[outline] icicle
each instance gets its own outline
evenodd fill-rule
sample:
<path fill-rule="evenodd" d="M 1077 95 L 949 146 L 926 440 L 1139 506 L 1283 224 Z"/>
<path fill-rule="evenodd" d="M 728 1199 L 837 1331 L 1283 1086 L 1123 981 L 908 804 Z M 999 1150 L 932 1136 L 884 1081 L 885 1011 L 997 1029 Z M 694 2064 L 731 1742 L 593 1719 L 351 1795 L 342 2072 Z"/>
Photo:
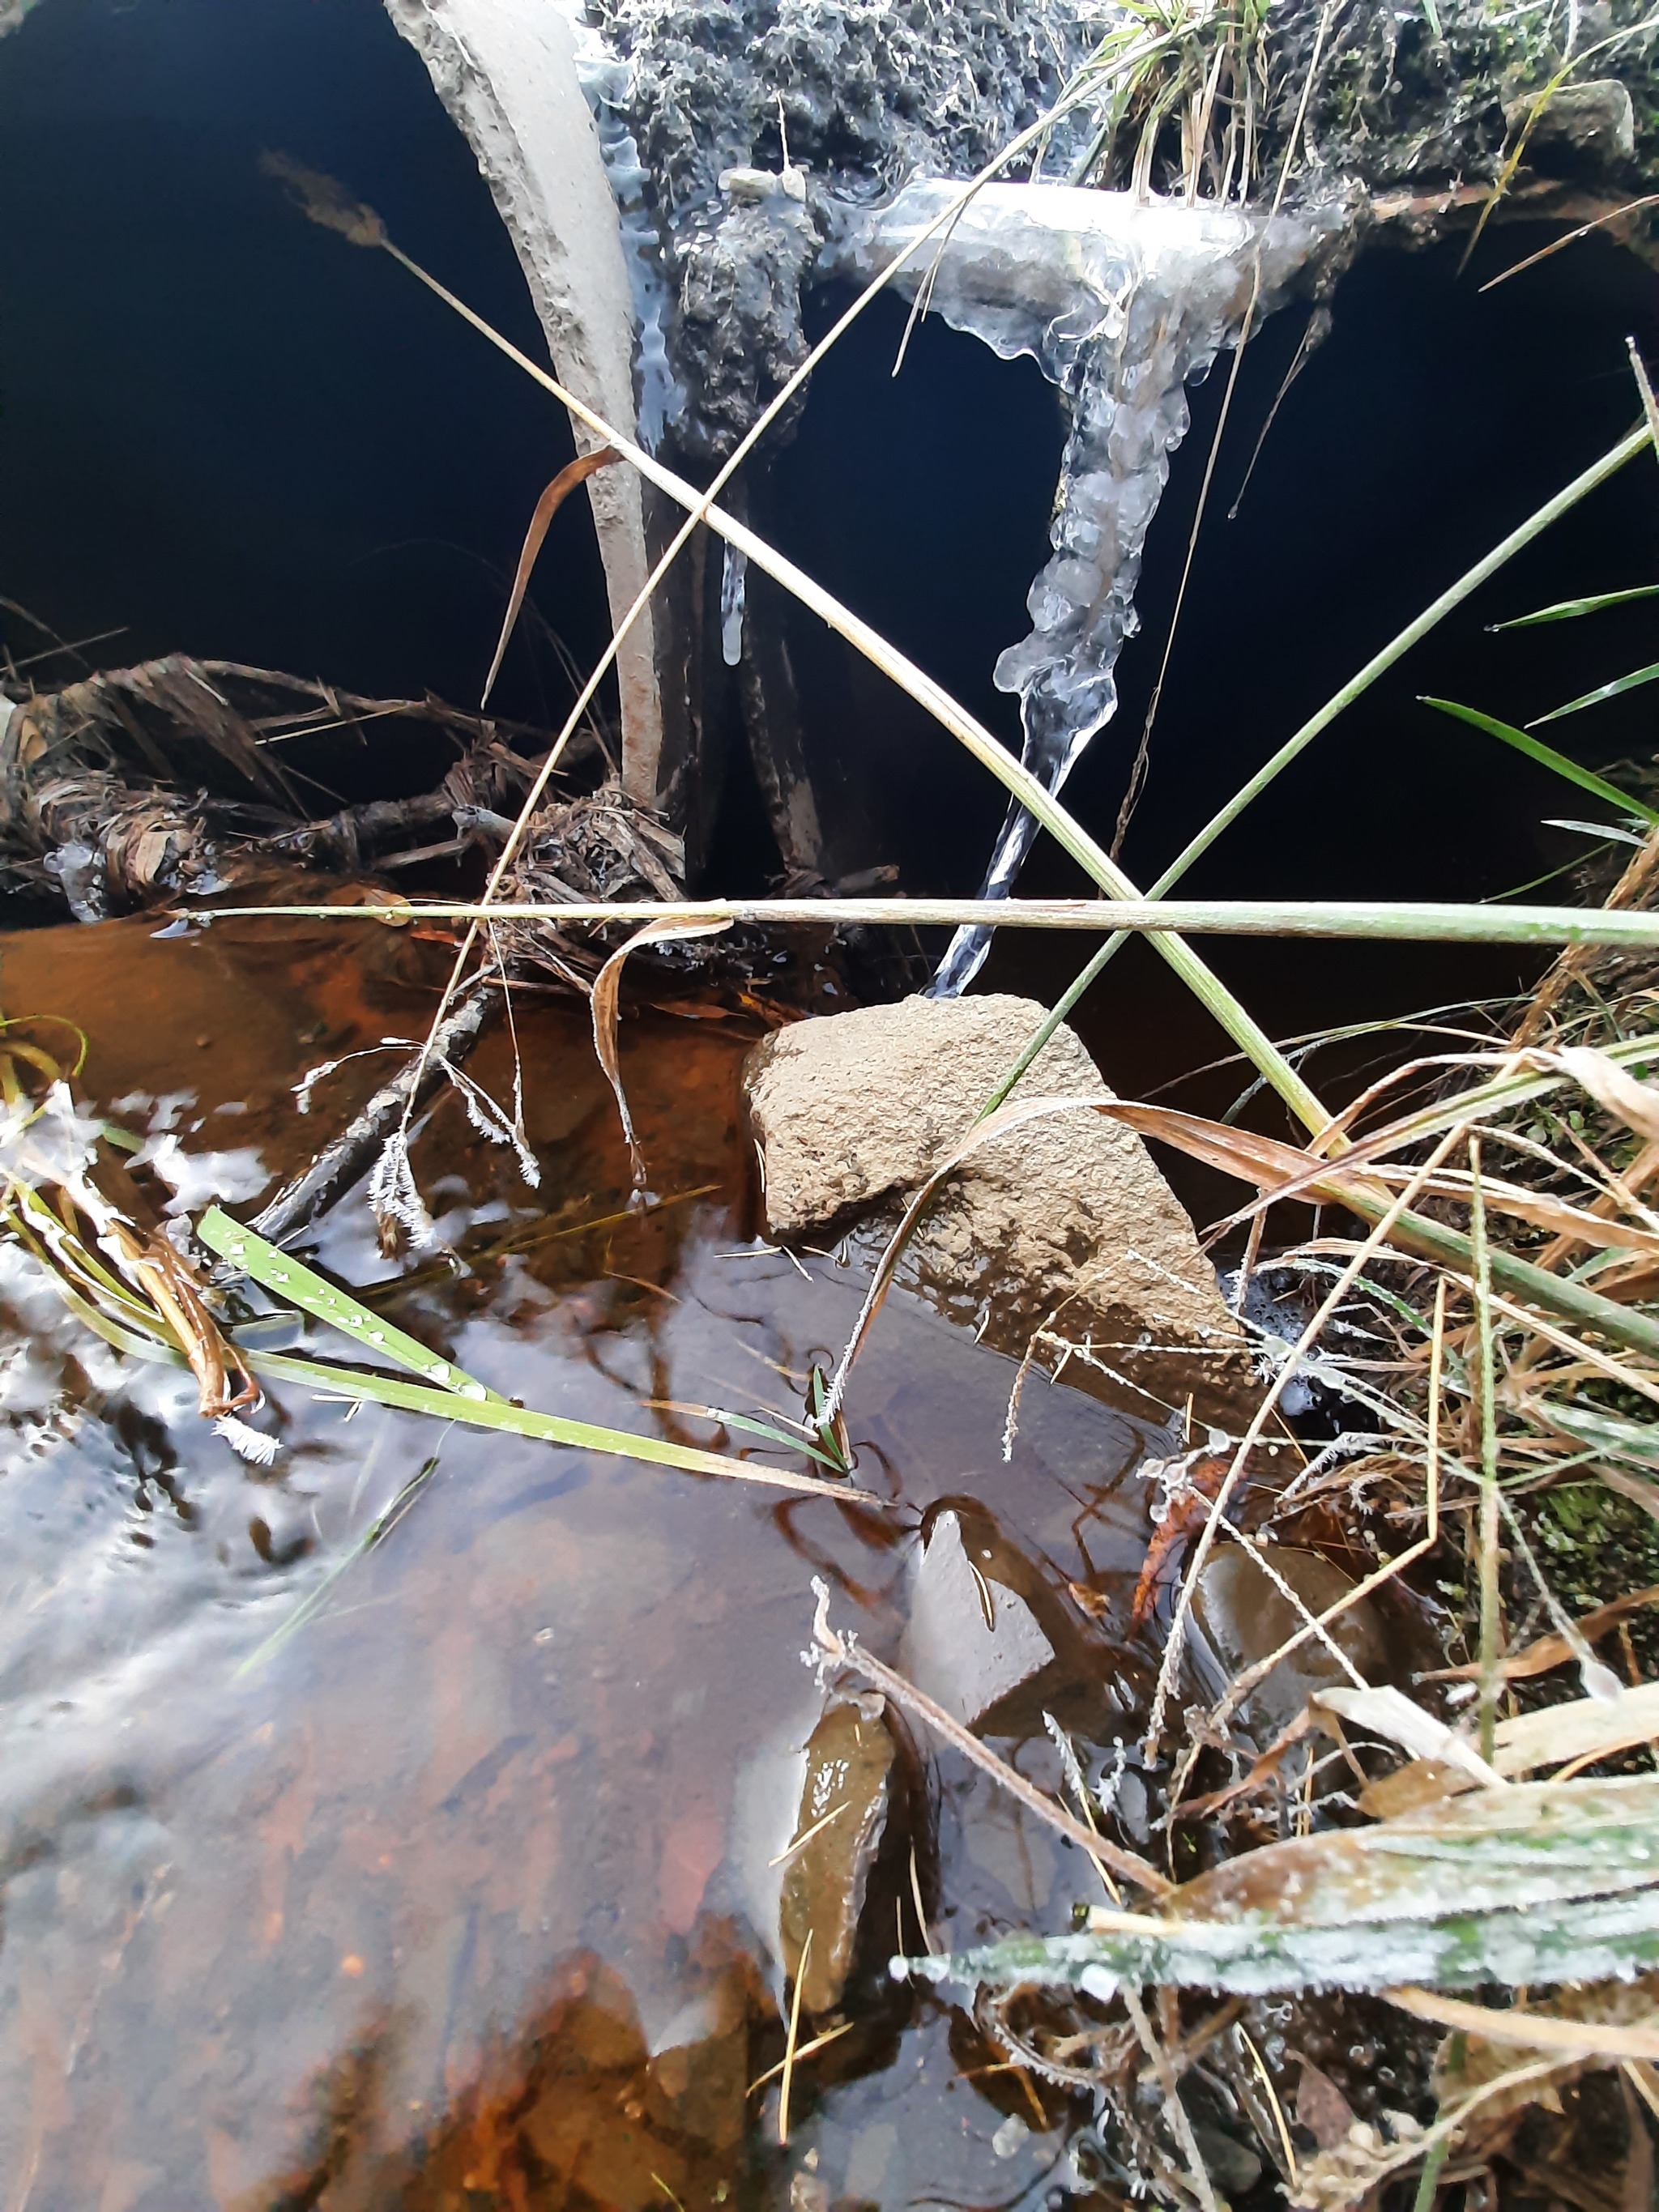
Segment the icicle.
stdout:
<path fill-rule="evenodd" d="M 899 289 L 928 286 L 928 306 L 1007 358 L 1030 354 L 1072 400 L 1072 418 L 1050 537 L 1054 552 L 1027 597 L 1033 630 L 997 660 L 995 684 L 1021 698 L 1024 763 L 1052 792 L 1059 790 L 1087 743 L 1115 711 L 1115 661 L 1138 625 L 1133 602 L 1146 537 L 1189 417 L 1185 390 L 1237 336 L 1254 293 L 1258 316 L 1269 312 L 1310 264 L 1328 264 L 1352 231 L 1348 204 L 1338 198 L 1273 221 L 1240 205 L 1186 204 L 1050 185 L 985 187 L 945 230 L 916 247 Z M 885 210 L 848 212 L 818 272 L 865 278 L 884 266 L 960 194 L 960 185 L 934 178 L 911 182 Z M 1033 818 L 1013 807 L 994 852 L 982 896 L 1008 892 L 1036 832 Z M 985 931 L 959 932 L 932 988 L 933 995 L 955 995 L 973 978 L 989 942 Z"/>
<path fill-rule="evenodd" d="M 735 668 L 740 664 L 742 653 L 747 555 L 728 544 L 725 548 L 721 589 L 721 637 L 722 656 L 726 665 Z"/>

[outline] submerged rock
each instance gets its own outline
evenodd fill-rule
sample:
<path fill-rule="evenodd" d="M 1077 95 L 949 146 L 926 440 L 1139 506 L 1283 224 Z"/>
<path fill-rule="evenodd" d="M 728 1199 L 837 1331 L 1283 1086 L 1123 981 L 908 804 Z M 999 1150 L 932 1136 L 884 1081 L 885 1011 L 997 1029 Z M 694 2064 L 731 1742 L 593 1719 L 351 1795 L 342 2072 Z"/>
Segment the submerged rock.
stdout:
<path fill-rule="evenodd" d="M 785 1966 L 793 1981 L 805 1966 L 801 2001 L 807 2014 L 822 2014 L 839 2002 L 854 1961 L 869 1878 L 888 1826 L 896 1747 L 875 1700 L 832 1704 L 810 1737 L 797 1826 L 783 1880 L 779 1919 Z"/>
<path fill-rule="evenodd" d="M 965 1726 L 974 1727 L 1011 1692 L 1036 1678 L 1056 1662 L 1056 1650 L 1025 1597 L 994 1571 L 999 1563 L 983 1530 L 966 1528 L 962 1515 L 951 1509 L 935 1516 L 918 1559 L 901 1664 L 909 1680 Z"/>
<path fill-rule="evenodd" d="M 998 1340 L 1021 1352 L 1045 1321 L 1106 1368 L 1182 1403 L 1190 1389 L 1204 1403 L 1236 1395 L 1249 1379 L 1243 1341 L 1188 1219 L 1139 1139 L 1118 1121 L 1080 1110 L 1045 1116 L 990 1140 L 943 1184 L 923 1216 L 905 1264 L 945 1310 L 994 1331 Z M 745 1065 L 745 1095 L 763 1164 L 767 1224 L 784 1237 L 858 1213 L 893 1213 L 964 1133 L 1044 1014 L 1040 1005 L 1009 995 L 951 1001 L 918 999 L 795 1024 L 758 1045 Z M 1062 1026 L 1013 1096 L 1110 1097 L 1079 1040 Z"/>
<path fill-rule="evenodd" d="M 1273 1652 L 1304 1625 L 1302 1615 L 1254 1554 L 1233 1544 L 1218 1551 L 1203 1569 L 1194 1598 L 1194 1618 L 1201 1639 L 1197 1655 L 1212 1694 L 1218 1694 L 1243 1673 Z M 1348 1683 L 1350 1677 L 1322 1641 L 1311 1638 L 1272 1668 L 1248 1698 L 1242 1711 L 1247 1724 L 1264 1740 L 1282 1731 L 1319 1690 Z M 1310 1613 L 1318 1615 L 1356 1587 L 1348 1577 L 1317 1553 L 1274 1547 L 1270 1548 L 1273 1568 Z M 1330 1625 L 1329 1638 L 1369 1681 L 1389 1678 L 1389 1640 L 1382 1617 L 1369 1600 L 1360 1599 Z"/>

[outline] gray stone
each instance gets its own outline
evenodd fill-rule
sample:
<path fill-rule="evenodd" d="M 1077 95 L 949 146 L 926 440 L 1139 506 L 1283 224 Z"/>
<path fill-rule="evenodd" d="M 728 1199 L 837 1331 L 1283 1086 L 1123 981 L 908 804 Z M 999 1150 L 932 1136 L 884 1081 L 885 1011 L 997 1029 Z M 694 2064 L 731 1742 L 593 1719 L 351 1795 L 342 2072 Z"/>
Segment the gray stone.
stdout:
<path fill-rule="evenodd" d="M 1636 152 L 1635 118 L 1632 98 L 1625 83 L 1613 78 L 1561 86 L 1553 93 L 1528 136 L 1526 158 L 1530 165 L 1549 168 L 1561 166 L 1561 157 L 1567 157 L 1573 167 L 1617 168 L 1634 161 Z M 1505 116 L 1512 131 L 1525 126 L 1536 95 L 1506 104 Z"/>
<path fill-rule="evenodd" d="M 942 1185 L 923 1217 L 906 1262 L 912 1278 L 952 1315 L 992 1328 L 995 1340 L 1019 1351 L 1048 1317 L 1069 1341 L 1092 1343 L 1104 1364 L 1182 1403 L 1189 1389 L 1205 1401 L 1243 1388 L 1249 1376 L 1242 1340 L 1188 1221 L 1138 1135 L 1098 1113 L 1065 1111 L 1028 1122 L 991 1139 Z M 757 1046 L 745 1066 L 746 1101 L 764 1166 L 766 1218 L 772 1235 L 787 1237 L 859 1213 L 890 1218 L 960 1138 L 1045 1013 L 1035 1001 L 988 994 L 955 1001 L 920 999 L 793 1024 Z M 1079 1040 L 1062 1026 L 1013 1097 L 1110 1097 Z"/>
<path fill-rule="evenodd" d="M 1201 1639 L 1199 1656 L 1213 1695 L 1221 1693 L 1240 1674 L 1271 1654 L 1304 1626 L 1304 1618 L 1253 1554 L 1237 1544 L 1224 1544 L 1205 1565 L 1194 1593 L 1192 1614 Z M 1243 1707 L 1243 1717 L 1261 1740 L 1277 1735 L 1297 1717 L 1311 1695 L 1327 1687 L 1348 1685 L 1351 1678 L 1323 1643 L 1311 1638 L 1271 1669 Z M 1273 1546 L 1267 1548 L 1273 1568 L 1311 1613 L 1321 1613 L 1356 1587 L 1346 1575 L 1316 1553 Z M 1389 1674 L 1388 1641 L 1382 1619 L 1368 1600 L 1360 1600 L 1330 1625 L 1330 1638 L 1369 1681 L 1383 1681 Z"/>
<path fill-rule="evenodd" d="M 961 1516 L 950 1510 L 935 1519 L 918 1559 L 901 1662 L 902 1672 L 965 1726 L 972 1727 L 1002 1698 L 1052 1664 L 1056 1652 L 1024 1598 L 970 1559 Z"/>

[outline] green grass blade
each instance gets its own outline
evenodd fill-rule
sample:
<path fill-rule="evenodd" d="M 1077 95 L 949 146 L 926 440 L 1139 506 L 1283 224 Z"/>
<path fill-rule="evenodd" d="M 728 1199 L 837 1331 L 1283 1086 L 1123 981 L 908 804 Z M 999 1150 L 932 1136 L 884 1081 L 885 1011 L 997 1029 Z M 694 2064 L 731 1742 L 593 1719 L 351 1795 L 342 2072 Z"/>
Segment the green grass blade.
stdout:
<path fill-rule="evenodd" d="M 359 1399 L 499 1432 L 684 1470 L 868 1504 L 881 1501 L 846 1484 L 769 1469 L 670 1441 L 533 1411 L 497 1398 L 483 1399 L 285 1355 L 244 1351 L 247 1363 L 257 1375 L 307 1386 L 323 1393 Z"/>
<path fill-rule="evenodd" d="M 879 1506 L 884 1501 L 843 1481 L 831 1482 L 769 1469 L 658 1438 L 531 1411 L 495 1396 L 479 1398 L 289 1355 L 264 1352 L 239 1343 L 236 1348 L 250 1370 L 261 1377 L 306 1386 L 325 1395 L 356 1399 L 546 1443 L 849 1502 Z M 164 1340 L 132 1332 L 104 1314 L 46 1259 L 40 1261 L 58 1294 L 86 1325 L 121 1352 L 144 1361 L 185 1368 L 183 1352 Z"/>
<path fill-rule="evenodd" d="M 1504 743 L 1611 805 L 1651 823 L 1659 823 L 1659 811 L 1574 762 L 1522 729 L 1470 708 L 1439 697 L 1424 696 L 1419 702 L 1461 720 Z"/>
<path fill-rule="evenodd" d="M 806 1456 L 836 1473 L 847 1472 L 844 1464 L 799 1434 L 793 1433 L 775 1423 L 711 1406 L 687 1407 L 688 1411 L 727 1428 L 735 1429 L 760 1437 L 779 1447 Z"/>
<path fill-rule="evenodd" d="M 321 1613 L 343 1576 L 387 1536 L 406 1513 L 439 1466 L 439 1454 L 434 1453 L 401 1488 L 343 1555 L 332 1565 L 280 1624 L 234 1670 L 232 1680 L 240 1680 L 274 1656 L 302 1627 Z"/>
<path fill-rule="evenodd" d="M 1650 584 L 1562 602 L 1487 627 L 1490 634 L 1498 634 L 1516 629 L 1576 618 L 1614 606 L 1659 595 L 1659 584 Z"/>
<path fill-rule="evenodd" d="M 198 1237 L 216 1255 L 242 1269 L 261 1286 L 340 1332 L 356 1345 L 363 1357 L 400 1365 L 441 1389 L 506 1402 L 453 1363 L 444 1359 L 240 1222 L 214 1205 L 203 1215 L 195 1230 Z"/>
<path fill-rule="evenodd" d="M 1659 678 L 1659 663 L 1656 663 L 1603 684 L 1543 716 L 1529 726 L 1535 727 L 1571 714 L 1629 691 Z"/>

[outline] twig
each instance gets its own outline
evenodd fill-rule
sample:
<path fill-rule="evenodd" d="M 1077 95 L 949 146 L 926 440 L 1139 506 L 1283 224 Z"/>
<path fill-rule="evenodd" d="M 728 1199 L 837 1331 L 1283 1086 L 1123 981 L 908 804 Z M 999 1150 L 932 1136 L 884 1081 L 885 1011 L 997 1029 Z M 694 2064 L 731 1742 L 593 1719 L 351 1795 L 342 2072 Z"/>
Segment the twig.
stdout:
<path fill-rule="evenodd" d="M 1121 1995 L 1138 2037 L 1158 2075 L 1164 2095 L 1165 2117 L 1180 2148 L 1198 2200 L 1206 2212 L 1220 2212 L 1170 2061 L 1152 2027 L 1138 1991 L 1126 1984 Z"/>
<path fill-rule="evenodd" d="M 464 1061 L 501 1012 L 505 986 L 492 973 L 483 977 L 451 1011 L 424 1050 L 406 1062 L 397 1076 L 376 1093 L 348 1127 L 262 1209 L 250 1225 L 270 1243 L 280 1243 L 311 1223 L 368 1171 L 382 1144 L 407 1112 L 411 1112 L 447 1079 L 445 1068 Z"/>

